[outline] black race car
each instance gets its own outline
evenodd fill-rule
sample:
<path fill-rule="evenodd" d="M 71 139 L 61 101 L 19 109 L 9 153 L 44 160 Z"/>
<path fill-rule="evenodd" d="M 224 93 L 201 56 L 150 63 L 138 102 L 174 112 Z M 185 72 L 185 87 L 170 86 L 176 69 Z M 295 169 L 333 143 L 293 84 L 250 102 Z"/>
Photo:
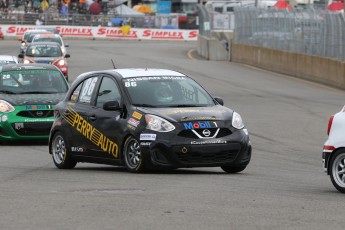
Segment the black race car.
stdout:
<path fill-rule="evenodd" d="M 50 133 L 49 151 L 56 166 L 61 169 L 74 168 L 78 162 L 86 162 L 116 165 L 125 165 L 130 172 L 140 172 L 150 168 L 220 167 L 226 172 L 235 174 L 245 169 L 251 158 L 251 148 L 248 133 L 239 114 L 228 108 L 223 106 L 223 100 L 219 98 L 213 98 L 197 83 L 192 79 L 184 74 L 175 71 L 160 69 L 115 69 L 102 71 L 84 73 L 77 78 L 68 92 L 66 98 L 55 107 L 55 121 Z"/>

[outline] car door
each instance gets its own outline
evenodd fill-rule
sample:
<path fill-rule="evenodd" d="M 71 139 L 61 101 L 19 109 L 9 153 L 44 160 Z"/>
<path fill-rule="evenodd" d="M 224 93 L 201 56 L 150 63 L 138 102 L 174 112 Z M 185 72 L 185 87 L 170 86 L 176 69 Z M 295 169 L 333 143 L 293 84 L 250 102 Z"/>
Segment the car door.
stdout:
<path fill-rule="evenodd" d="M 68 101 L 67 106 L 64 112 L 63 116 L 69 124 L 67 129 L 67 134 L 70 138 L 70 149 L 73 155 L 76 155 L 92 157 L 93 156 L 90 150 L 95 135 L 94 130 L 95 130 L 90 123 L 89 118 L 92 107 L 92 103 L 94 99 L 94 95 L 96 91 L 96 86 L 100 80 L 100 76 L 93 75 L 83 81 L 76 87 Z"/>
<path fill-rule="evenodd" d="M 119 89 L 118 85 L 113 77 L 108 75 L 104 75 L 98 89 L 95 99 L 94 107 L 91 111 L 89 119 L 91 124 L 95 128 L 98 133 L 98 139 L 94 143 L 93 147 L 91 150 L 95 156 L 97 156 L 108 159 L 119 159 L 119 148 L 123 134 L 124 127 L 126 122 L 123 116 L 122 111 L 107 111 L 103 109 L 103 103 L 110 101 L 118 101 L 121 106 L 123 98 Z"/>

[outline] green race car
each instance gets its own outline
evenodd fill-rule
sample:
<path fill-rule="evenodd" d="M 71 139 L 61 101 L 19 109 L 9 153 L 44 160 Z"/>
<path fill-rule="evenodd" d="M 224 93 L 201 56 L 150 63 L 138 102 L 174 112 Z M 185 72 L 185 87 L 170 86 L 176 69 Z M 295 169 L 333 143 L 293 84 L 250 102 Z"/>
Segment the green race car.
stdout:
<path fill-rule="evenodd" d="M 66 92 L 69 88 L 69 84 L 59 69 L 53 65 L 43 64 L 36 64 L 32 65 L 24 64 L 11 64 L 0 67 L 0 142 L 15 140 L 19 140 L 48 139 L 50 130 L 54 120 L 54 106 L 65 97 Z"/>

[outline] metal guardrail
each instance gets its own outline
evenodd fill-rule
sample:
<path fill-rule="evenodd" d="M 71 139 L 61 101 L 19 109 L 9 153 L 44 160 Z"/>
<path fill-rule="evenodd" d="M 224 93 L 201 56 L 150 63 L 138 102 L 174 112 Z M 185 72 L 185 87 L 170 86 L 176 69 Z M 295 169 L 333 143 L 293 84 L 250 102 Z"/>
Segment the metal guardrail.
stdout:
<path fill-rule="evenodd" d="M 311 55 L 328 57 L 340 60 L 345 60 L 345 22 L 343 13 L 336 13 L 323 10 L 303 9 L 305 10 L 286 10 L 270 9 L 248 8 L 237 8 L 235 11 L 235 35 L 234 42 L 240 44 L 250 44 L 270 48 L 300 53 Z"/>

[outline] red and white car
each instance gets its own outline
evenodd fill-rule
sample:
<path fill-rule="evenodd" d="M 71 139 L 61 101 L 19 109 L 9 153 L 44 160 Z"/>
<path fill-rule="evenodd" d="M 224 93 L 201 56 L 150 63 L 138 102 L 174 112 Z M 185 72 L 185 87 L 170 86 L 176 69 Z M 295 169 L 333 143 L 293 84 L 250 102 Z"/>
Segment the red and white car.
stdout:
<path fill-rule="evenodd" d="M 336 189 L 341 192 L 345 194 L 345 105 L 341 111 L 331 116 L 329 120 L 327 134 L 328 132 L 328 138 L 323 147 L 323 152 L 322 156 L 324 169 L 327 174 L 330 175 L 331 180 Z"/>
<path fill-rule="evenodd" d="M 2 31 L 2 28 L 0 26 L 0 39 L 4 39 L 4 35 Z"/>
<path fill-rule="evenodd" d="M 61 47 L 58 43 L 52 42 L 45 42 L 37 43 L 39 42 L 35 43 L 31 43 L 27 48 L 24 54 L 19 54 L 18 57 L 23 59 L 23 63 L 26 64 L 39 63 L 48 64 L 52 64 L 58 67 L 63 74 L 66 78 L 68 81 L 68 64 L 66 58 L 68 58 L 71 56 L 68 54 L 63 54 Z"/>

